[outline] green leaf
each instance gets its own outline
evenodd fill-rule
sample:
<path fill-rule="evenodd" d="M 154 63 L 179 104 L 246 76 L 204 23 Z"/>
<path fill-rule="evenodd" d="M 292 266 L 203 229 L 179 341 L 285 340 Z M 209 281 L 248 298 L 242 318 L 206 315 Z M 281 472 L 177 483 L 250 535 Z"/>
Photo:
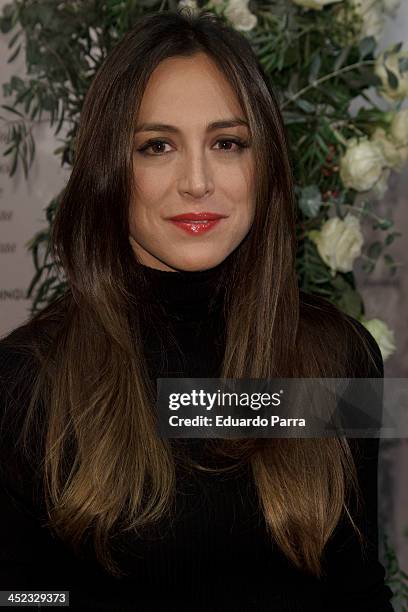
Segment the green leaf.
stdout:
<path fill-rule="evenodd" d="M 8 18 L 13 16 L 13 13 L 15 8 L 13 4 L 9 3 L 3 6 L 3 16 Z"/>
<path fill-rule="evenodd" d="M 386 230 L 391 228 L 394 224 L 394 223 L 392 219 L 380 219 L 380 220 L 372 225 L 373 229 L 379 229 Z"/>
<path fill-rule="evenodd" d="M 298 50 L 294 47 L 296 46 L 290 46 L 286 48 L 284 56 L 284 64 L 285 68 L 287 68 L 291 66 L 297 62 L 298 58 Z"/>
<path fill-rule="evenodd" d="M 295 112 L 288 111 L 284 110 L 283 113 L 284 121 L 285 125 L 300 123 L 304 123 L 308 121 L 308 120 L 305 116 Z"/>
<path fill-rule="evenodd" d="M 290 79 L 287 88 L 287 95 L 292 96 L 295 92 L 299 90 L 299 73 L 295 71 L 292 71 L 294 72 L 290 75 Z"/>
<path fill-rule="evenodd" d="M 14 150 L 14 154 L 11 168 L 10 175 L 11 176 L 13 176 L 15 174 L 17 166 L 18 157 L 18 153 L 17 148 Z"/>
<path fill-rule="evenodd" d="M 380 77 L 376 74 L 369 68 L 360 67 L 360 72 L 362 88 L 364 83 L 366 87 L 372 86 L 377 87 L 382 84 Z M 373 103 L 370 101 L 371 105 Z"/>
<path fill-rule="evenodd" d="M 360 59 L 364 59 L 368 56 L 373 54 L 377 45 L 377 42 L 374 36 L 369 36 L 365 37 L 360 41 L 359 46 Z"/>
<path fill-rule="evenodd" d="M 346 290 L 343 291 L 341 295 L 338 299 L 338 303 L 341 309 L 354 318 L 358 319 L 362 311 L 362 301 L 360 296 L 357 291 L 348 286 Z"/>
<path fill-rule="evenodd" d="M 33 95 L 31 89 L 26 89 L 26 90 L 21 92 L 15 99 L 15 103 L 18 104 L 22 102 L 27 96 Z"/>
<path fill-rule="evenodd" d="M 375 267 L 375 263 L 371 261 L 363 261 L 362 266 L 363 271 L 367 273 L 367 274 L 371 274 L 374 271 Z"/>
<path fill-rule="evenodd" d="M 10 112 L 17 114 L 19 116 L 24 118 L 24 115 L 20 112 L 13 108 L 7 105 L 2 104 L 1 107 L 9 111 Z"/>
<path fill-rule="evenodd" d="M 21 43 L 15 50 L 8 60 L 7 59 L 7 63 L 11 63 L 17 56 L 18 55 L 21 48 Z"/>
<path fill-rule="evenodd" d="M 389 84 L 390 88 L 395 89 L 399 88 L 398 87 L 399 83 L 398 77 L 393 72 L 389 70 L 387 66 L 384 65 L 386 71 L 388 84 Z"/>
<path fill-rule="evenodd" d="M 401 74 L 404 72 L 408 71 L 408 57 L 400 57 L 399 59 L 398 57 L 398 62 L 399 70 Z"/>
<path fill-rule="evenodd" d="M 398 42 L 392 47 L 391 48 L 391 49 L 386 51 L 387 55 L 388 53 L 389 50 L 392 53 L 397 53 L 401 50 L 403 43 L 404 42 Z"/>
<path fill-rule="evenodd" d="M 28 114 L 30 109 L 31 103 L 33 99 L 34 95 L 32 91 L 31 90 L 27 90 L 25 97 L 24 110 L 26 114 Z"/>
<path fill-rule="evenodd" d="M 320 234 L 320 231 L 318 230 L 309 230 L 306 234 L 306 235 L 311 243 L 314 243 L 316 239 Z"/>
<path fill-rule="evenodd" d="M 55 99 L 48 95 L 44 95 L 42 99 L 42 109 L 48 111 L 52 111 L 55 107 Z"/>
<path fill-rule="evenodd" d="M 311 103 L 304 99 L 299 98 L 294 101 L 294 103 L 306 113 L 314 113 L 316 109 L 315 105 L 311 104 Z"/>
<path fill-rule="evenodd" d="M 377 259 L 381 253 L 383 247 L 381 242 L 377 241 L 376 241 L 369 246 L 368 251 L 368 255 L 370 258 Z"/>
<path fill-rule="evenodd" d="M 396 237 L 401 236 L 402 236 L 402 233 L 400 232 L 393 232 L 389 234 L 388 234 L 385 239 L 385 245 L 389 245 L 393 242 Z"/>
<path fill-rule="evenodd" d="M 329 153 L 329 151 L 328 147 L 324 141 L 321 136 L 318 132 L 316 132 L 315 137 L 316 140 L 323 151 L 327 154 Z"/>
<path fill-rule="evenodd" d="M 8 149 L 3 152 L 4 157 L 5 156 L 9 155 L 14 148 L 14 144 L 12 145 L 8 148 Z"/>
<path fill-rule="evenodd" d="M 7 17 L 1 16 L 0 19 L 0 29 L 1 33 L 6 34 L 10 32 L 12 30 L 13 26 L 13 21 L 11 17 Z"/>
<path fill-rule="evenodd" d="M 31 112 L 30 117 L 30 118 L 34 120 L 39 110 L 40 106 L 37 102 L 37 104 L 35 104 Z"/>
<path fill-rule="evenodd" d="M 394 264 L 394 260 L 392 256 L 388 254 L 385 254 L 384 256 L 384 260 L 387 265 L 392 265 Z"/>
<path fill-rule="evenodd" d="M 15 75 L 13 75 L 10 80 L 10 83 L 13 89 L 20 92 L 24 90 L 25 89 L 25 85 L 24 80 L 19 77 Z"/>
<path fill-rule="evenodd" d="M 308 81 L 309 83 L 313 83 L 317 78 L 321 66 L 321 62 L 320 51 L 317 51 L 317 52 L 314 56 L 310 67 Z"/>
<path fill-rule="evenodd" d="M 335 71 L 342 67 L 346 60 L 350 52 L 351 48 L 350 46 L 345 46 L 341 51 L 341 52 L 334 63 L 333 68 L 334 72 Z"/>
<path fill-rule="evenodd" d="M 22 34 L 23 30 L 20 30 L 16 32 L 10 40 L 8 44 L 8 48 L 10 49 L 15 43 L 21 34 Z"/>
<path fill-rule="evenodd" d="M 393 275 L 397 272 L 396 271 L 397 267 L 394 260 L 392 256 L 388 254 L 385 254 L 384 257 L 384 261 L 386 265 L 390 268 L 390 274 Z"/>
<path fill-rule="evenodd" d="M 306 217 L 310 218 L 315 217 L 318 213 L 320 209 L 322 203 L 321 194 L 319 189 L 317 185 L 310 185 L 305 187 L 301 190 L 301 194 L 299 200 L 299 206 L 302 212 Z"/>
<path fill-rule="evenodd" d="M 345 290 L 349 287 L 349 285 L 341 274 L 337 274 L 333 279 L 331 285 L 340 291 Z"/>

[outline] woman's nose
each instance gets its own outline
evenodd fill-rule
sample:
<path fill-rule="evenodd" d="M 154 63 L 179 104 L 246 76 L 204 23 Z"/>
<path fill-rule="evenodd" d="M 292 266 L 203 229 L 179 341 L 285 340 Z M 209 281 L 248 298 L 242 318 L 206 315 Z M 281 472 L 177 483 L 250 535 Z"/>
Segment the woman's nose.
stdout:
<path fill-rule="evenodd" d="M 182 167 L 180 171 L 179 188 L 183 194 L 188 193 L 195 197 L 201 197 L 213 189 L 213 182 L 210 165 L 204 154 L 201 152 L 192 152 L 186 155 L 182 163 Z"/>

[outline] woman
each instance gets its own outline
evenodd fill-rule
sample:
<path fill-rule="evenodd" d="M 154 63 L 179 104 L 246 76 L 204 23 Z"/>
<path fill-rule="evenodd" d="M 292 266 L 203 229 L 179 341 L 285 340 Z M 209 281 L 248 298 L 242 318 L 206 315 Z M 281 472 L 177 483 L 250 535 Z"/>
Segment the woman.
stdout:
<path fill-rule="evenodd" d="M 70 607 L 119 610 L 257 610 L 351 610 L 390 611 L 391 590 L 384 584 L 384 569 L 378 561 L 377 520 L 377 476 L 378 440 L 312 439 L 169 440 L 158 437 L 153 409 L 157 377 L 271 378 L 276 377 L 383 377 L 383 365 L 378 346 L 362 326 L 325 300 L 299 292 L 295 270 L 295 210 L 288 148 L 278 104 L 246 39 L 214 17 L 164 12 L 142 17 L 103 63 L 89 89 L 82 112 L 74 166 L 54 220 L 52 248 L 67 277 L 66 291 L 47 308 L 1 341 L 2 403 L 2 514 L 1 581 L 3 589 L 70 590 Z M 190 219 L 202 211 L 223 216 L 216 223 L 178 222 L 172 219 L 180 214 Z"/>

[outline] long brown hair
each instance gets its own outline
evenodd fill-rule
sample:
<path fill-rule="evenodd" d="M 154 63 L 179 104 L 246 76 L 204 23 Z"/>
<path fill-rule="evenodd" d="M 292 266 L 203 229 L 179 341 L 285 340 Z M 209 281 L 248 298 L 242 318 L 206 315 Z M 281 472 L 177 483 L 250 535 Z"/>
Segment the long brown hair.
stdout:
<path fill-rule="evenodd" d="M 133 193 L 133 136 L 142 95 L 152 71 L 164 58 L 207 52 L 230 82 L 249 122 L 255 159 L 256 209 L 253 225 L 247 237 L 231 255 L 222 280 L 224 286 L 225 350 L 221 378 L 352 377 L 352 359 L 368 362 L 370 354 L 350 320 L 328 301 L 300 293 L 295 270 L 295 206 L 287 137 L 275 95 L 247 39 L 211 13 L 192 14 L 167 11 L 142 16 L 101 65 L 87 93 L 81 115 L 73 168 L 54 219 L 51 243 L 55 261 L 64 269 L 67 291 L 18 329 L 30 335 L 40 368 L 33 384 L 22 437 L 27 453 L 40 429 L 44 432 L 43 482 L 50 527 L 79 554 L 86 534 L 90 531 L 97 560 L 114 576 L 122 573 L 110 551 L 109 538 L 120 523 L 124 530 L 140 530 L 166 515 L 174 497 L 176 474 L 171 442 L 157 436 L 152 407 L 155 389 L 149 377 L 142 346 L 140 322 L 143 303 L 137 298 L 137 287 L 142 285 L 140 266 L 129 242 L 129 206 Z M 345 438 L 233 440 L 223 451 L 250 463 L 261 506 L 271 537 L 295 566 L 315 576 L 321 576 L 324 547 L 344 514 L 362 537 L 348 507 L 352 490 L 358 500 L 358 485 L 352 453 Z M 40 417 L 39 405 L 46 411 Z"/>

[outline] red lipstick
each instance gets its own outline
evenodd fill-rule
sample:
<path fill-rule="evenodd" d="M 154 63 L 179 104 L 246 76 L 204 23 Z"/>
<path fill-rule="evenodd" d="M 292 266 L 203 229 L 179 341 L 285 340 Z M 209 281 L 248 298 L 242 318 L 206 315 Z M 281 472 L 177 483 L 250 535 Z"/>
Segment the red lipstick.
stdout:
<path fill-rule="evenodd" d="M 177 226 L 192 235 L 200 235 L 210 230 L 219 224 L 221 219 L 227 217 L 224 215 L 207 212 L 188 212 L 170 218 L 169 220 L 173 222 Z"/>

